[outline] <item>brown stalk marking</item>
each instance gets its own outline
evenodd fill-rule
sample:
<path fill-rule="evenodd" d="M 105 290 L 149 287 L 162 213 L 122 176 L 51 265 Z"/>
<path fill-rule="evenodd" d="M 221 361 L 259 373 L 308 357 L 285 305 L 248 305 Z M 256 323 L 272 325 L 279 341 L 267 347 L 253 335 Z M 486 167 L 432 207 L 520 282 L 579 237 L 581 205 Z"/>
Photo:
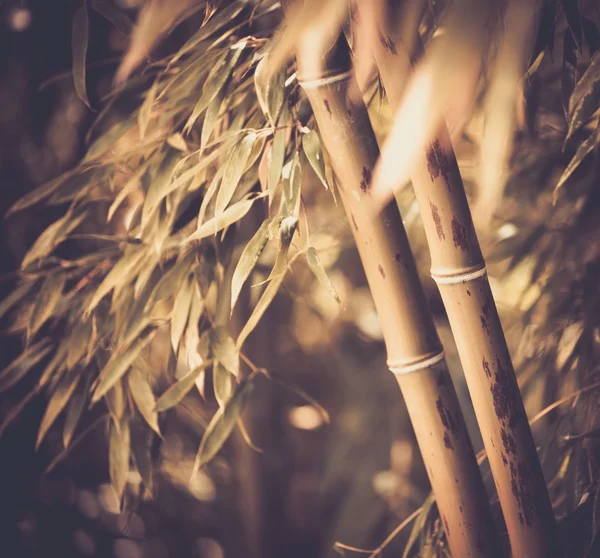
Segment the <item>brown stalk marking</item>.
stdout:
<path fill-rule="evenodd" d="M 453 216 L 451 224 L 452 228 L 453 240 L 454 246 L 459 248 L 464 251 L 468 250 L 468 246 L 465 227 Z"/>
<path fill-rule="evenodd" d="M 332 113 L 330 105 L 327 99 L 325 99 L 324 102 L 324 104 L 329 115 L 332 115 Z"/>
<path fill-rule="evenodd" d="M 362 179 L 360 185 L 362 191 L 366 193 L 370 187 L 370 184 L 372 176 L 370 170 L 363 166 L 362 171 Z"/>
<path fill-rule="evenodd" d="M 383 279 L 387 278 L 384 270 L 381 264 L 378 265 L 378 270 Z"/>
<path fill-rule="evenodd" d="M 357 231 L 359 230 L 354 216 L 351 212 L 351 218 L 354 229 Z"/>
<path fill-rule="evenodd" d="M 379 38 L 380 42 L 386 51 L 390 53 L 395 56 L 397 55 L 397 49 L 395 44 L 389 35 L 386 38 L 379 29 Z"/>
<path fill-rule="evenodd" d="M 450 451 L 454 451 L 454 447 L 449 435 L 447 431 L 446 431 L 444 435 L 444 443 L 446 448 L 452 450 Z"/>
<path fill-rule="evenodd" d="M 437 206 L 430 202 L 430 207 L 432 216 L 436 230 L 437 236 L 440 241 L 445 240 L 445 232 L 444 234 L 441 218 Z"/>
<path fill-rule="evenodd" d="M 436 140 L 430 144 L 429 149 L 426 154 L 429 174 L 432 182 L 441 175 L 448 189 L 450 189 L 449 176 L 451 168 L 451 163 L 447 155 L 438 140 Z"/>

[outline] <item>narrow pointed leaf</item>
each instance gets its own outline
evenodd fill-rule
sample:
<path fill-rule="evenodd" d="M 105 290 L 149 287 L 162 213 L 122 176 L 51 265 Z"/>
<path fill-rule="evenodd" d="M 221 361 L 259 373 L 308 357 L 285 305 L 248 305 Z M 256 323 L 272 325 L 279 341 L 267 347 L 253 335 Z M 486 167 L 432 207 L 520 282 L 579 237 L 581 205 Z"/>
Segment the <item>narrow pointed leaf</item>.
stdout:
<path fill-rule="evenodd" d="M 127 16 L 125 12 L 118 8 L 112 0 L 90 0 L 90 6 L 92 9 L 100 14 L 113 24 L 120 32 L 127 36 L 130 34 L 133 26 L 132 20 Z"/>
<path fill-rule="evenodd" d="M 235 343 L 226 327 L 220 326 L 210 330 L 209 337 L 210 344 L 214 358 L 219 362 L 232 374 L 237 377 L 239 374 L 239 353 L 236 347 Z"/>
<path fill-rule="evenodd" d="M 235 378 L 229 370 L 219 362 L 214 362 L 213 367 L 213 386 L 216 399 L 220 407 L 224 407 L 232 396 L 235 383 Z"/>
<path fill-rule="evenodd" d="M 139 420 L 133 420 L 131 423 L 131 452 L 135 466 L 138 471 L 147 490 L 152 494 L 154 489 L 153 474 L 153 466 L 151 454 L 150 441 L 148 436 L 148 432 Z"/>
<path fill-rule="evenodd" d="M 327 291 L 337 302 L 341 304 L 341 301 L 337 293 L 333 284 L 329 278 L 323 266 L 318 257 L 317 250 L 311 246 L 307 252 L 307 261 L 310 268 L 318 280 Z"/>
<path fill-rule="evenodd" d="M 171 318 L 171 342 L 174 353 L 177 354 L 179 343 L 187 322 L 191 305 L 193 292 L 191 276 L 187 276 L 184 280 L 176 297 L 174 303 Z"/>
<path fill-rule="evenodd" d="M 49 354 L 52 349 L 49 339 L 45 338 L 32 345 L 28 346 L 22 353 L 5 368 L 0 373 L 0 393 L 4 392 L 17 383 L 39 362 L 47 355 Z"/>
<path fill-rule="evenodd" d="M 0 317 L 1 319 L 4 315 L 27 295 L 38 282 L 35 280 L 27 280 L 20 283 L 16 288 L 11 291 L 9 295 L 0 302 Z"/>
<path fill-rule="evenodd" d="M 202 129 L 200 147 L 202 151 L 206 146 L 215 127 L 226 92 L 227 87 L 222 87 L 208 105 L 203 124 Z"/>
<path fill-rule="evenodd" d="M 112 356 L 98 377 L 98 382 L 93 395 L 91 402 L 95 403 L 101 399 L 127 371 L 151 341 L 157 330 L 155 329 L 150 329 L 133 342 L 128 348 L 123 351 L 116 351 Z"/>
<path fill-rule="evenodd" d="M 104 398 L 108 409 L 112 419 L 116 424 L 119 424 L 124 415 L 126 403 L 125 402 L 125 395 L 122 382 L 119 379 L 105 395 Z"/>
<path fill-rule="evenodd" d="M 48 403 L 44 414 L 42 418 L 36 443 L 36 449 L 39 447 L 49 429 L 53 424 L 58 416 L 65 407 L 76 388 L 81 378 L 81 371 L 77 370 L 73 370 L 66 374 L 58 384 Z"/>
<path fill-rule="evenodd" d="M 69 401 L 66 411 L 65 420 L 63 430 L 63 444 L 65 448 L 68 448 L 71 442 L 72 438 L 83 412 L 88 394 L 89 385 L 91 376 L 87 374 L 84 380 L 79 382 L 74 392 Z"/>
<path fill-rule="evenodd" d="M 600 86 L 600 52 L 596 52 L 592 58 L 590 63 L 580 79 L 577 83 L 574 89 L 569 102 L 569 112 L 573 121 L 576 111 L 583 112 L 583 106 L 591 105 L 594 98 L 594 93 Z"/>
<path fill-rule="evenodd" d="M 578 0 L 562 0 L 563 11 L 567 20 L 568 25 L 576 45 L 579 50 L 582 46 L 582 24 L 578 4 Z"/>
<path fill-rule="evenodd" d="M 171 267 L 163 276 L 156 285 L 153 290 L 146 305 L 146 312 L 150 309 L 152 305 L 165 299 L 175 294 L 185 276 L 190 272 L 193 261 L 193 255 L 189 253 Z"/>
<path fill-rule="evenodd" d="M 206 368 L 212 364 L 212 361 L 205 361 L 203 364 L 197 367 L 177 381 L 177 382 L 168 388 L 158 399 L 156 403 L 156 411 L 161 412 L 170 409 L 180 402 L 194 386 L 196 380 Z"/>
<path fill-rule="evenodd" d="M 254 78 L 255 90 L 259 104 L 263 113 L 267 118 L 271 126 L 275 126 L 282 106 L 283 106 L 285 91 L 286 67 L 278 72 L 271 74 L 269 72 L 268 53 L 258 64 L 255 71 Z"/>
<path fill-rule="evenodd" d="M 577 80 L 577 46 L 571 33 L 568 29 L 564 34 L 563 45 L 563 62 L 561 78 L 561 89 L 563 108 L 566 117 L 569 118 L 569 100 L 571 96 Z"/>
<path fill-rule="evenodd" d="M 304 152 L 313 170 L 326 189 L 328 189 L 328 185 L 325 172 L 325 168 L 321 146 L 319 137 L 317 131 L 311 130 L 302 136 L 302 144 Z"/>
<path fill-rule="evenodd" d="M 216 234 L 220 231 L 232 225 L 244 217 L 248 212 L 257 198 L 243 199 L 230 206 L 222 213 L 207 221 L 199 227 L 197 231 L 187 238 L 186 242 L 196 241 Z"/>
<path fill-rule="evenodd" d="M 583 161 L 593 152 L 596 142 L 596 134 L 592 133 L 579 147 L 576 153 L 562 174 L 554 190 L 553 197 L 553 201 L 555 204 L 560 194 L 560 191 L 571 176 Z"/>
<path fill-rule="evenodd" d="M 222 447 L 236 425 L 238 419 L 241 416 L 249 396 L 254 386 L 252 380 L 248 379 L 236 386 L 233 394 L 225 407 L 219 408 L 208 425 L 201 442 L 196 458 L 194 466 L 194 474 L 205 464 L 213 458 Z"/>
<path fill-rule="evenodd" d="M 42 284 L 39 292 L 32 312 L 30 318 L 28 330 L 28 335 L 33 336 L 48 319 L 53 315 L 57 305 L 61 298 L 66 279 L 64 274 L 54 274 L 48 276 Z"/>
<path fill-rule="evenodd" d="M 89 107 L 90 106 L 87 94 L 86 81 L 86 67 L 87 53 L 89 38 L 89 30 L 88 9 L 87 2 L 84 2 L 82 6 L 77 10 L 74 16 L 72 26 L 72 57 L 73 77 L 75 90 L 80 99 Z"/>
<path fill-rule="evenodd" d="M 140 367 L 133 367 L 127 377 L 129 389 L 134 402 L 141 415 L 150 427 L 160 436 L 160 431 L 158 423 L 158 417 L 156 409 L 156 399 L 146 376 Z"/>
<path fill-rule="evenodd" d="M 129 470 L 130 454 L 130 430 L 128 420 L 123 420 L 117 425 L 111 420 L 109 424 L 109 469 L 111 484 L 120 505 L 121 505 L 125 488 Z"/>

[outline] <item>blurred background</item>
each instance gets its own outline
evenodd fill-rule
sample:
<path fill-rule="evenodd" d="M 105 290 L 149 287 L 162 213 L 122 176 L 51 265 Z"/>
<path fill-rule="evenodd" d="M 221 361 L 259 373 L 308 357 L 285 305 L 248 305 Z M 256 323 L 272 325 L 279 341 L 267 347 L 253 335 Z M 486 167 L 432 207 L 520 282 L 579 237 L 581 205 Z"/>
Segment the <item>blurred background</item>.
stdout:
<path fill-rule="evenodd" d="M 61 433 L 51 430 L 38 451 L 33 450 L 46 399 L 37 396 L 0 436 L 0 537 L 3 557 L 79 556 L 240 558 L 359 556 L 355 552 L 334 547 L 336 542 L 363 549 L 375 549 L 398 524 L 423 503 L 430 489 L 399 389 L 387 366 L 380 327 L 344 214 L 315 176 L 302 187 L 312 240 L 343 304 L 338 305 L 304 265 L 296 264 L 253 336 L 247 352 L 255 364 L 285 377 L 325 408 L 331 421 L 305 398 L 275 382 L 259 379 L 244 416 L 254 449 L 236 431 L 210 465 L 188 482 L 201 435 L 217 406 L 193 393 L 161 421 L 162 441 L 153 447 L 155 485 L 152 497 L 140 489 L 141 477 L 134 469 L 127 476 L 126 505 L 122 512 L 110 485 L 106 430 L 101 422 L 63 456 Z M 504 190 L 490 223 L 478 230 L 490 272 L 490 278 L 530 418 L 561 397 L 582 389 L 582 396 L 549 413 L 533 427 L 558 517 L 578 536 L 573 556 L 597 556 L 600 510 L 597 392 L 585 390 L 599 380 L 600 310 L 599 284 L 600 252 L 598 148 L 582 157 L 578 147 L 597 132 L 598 113 L 595 109 L 566 150 L 563 144 L 569 127 L 564 110 L 566 49 L 573 26 L 572 0 L 542 13 L 539 51 L 546 53 L 525 82 L 522 123 L 517 129 Z M 31 190 L 72 167 L 86 152 L 86 136 L 113 87 L 113 77 L 129 44 L 129 38 L 97 10 L 89 9 L 87 84 L 90 108 L 79 99 L 71 75 L 73 16 L 83 3 L 77 0 L 6 0 L 0 3 L 0 215 Z M 428 249 L 410 188 L 397 196 L 476 452 L 483 448 L 443 307 L 429 273 Z M 0 301 L 12 291 L 20 261 L 41 232 L 64 213 L 64 207 L 41 204 L 3 219 L 0 249 Z M 468 195 L 476 197 L 485 105 L 478 101 L 454 146 Z M 582 76 L 598 46 L 598 7 L 594 1 L 579 1 L 576 13 L 581 25 L 575 75 Z M 183 21 L 152 51 L 154 60 L 173 52 L 201 25 L 205 14 L 203 9 Z M 383 95 L 371 95 L 369 108 L 377 135 L 383 141 L 394 117 Z M 23 341 L 4 316 L 0 341 L 0 368 L 20 354 Z M 0 418 L 4 420 L 32 386 L 25 384 L 0 395 Z M 421 33 L 429 37 L 450 2 L 430 2 Z M 401 556 L 411 531 L 410 524 L 387 545 L 382 556 Z M 578 153 L 581 160 L 556 199 L 555 185 Z M 115 5 L 134 22 L 141 2 L 114 0 Z M 155 367 L 164 366 L 164 353 L 158 341 L 150 360 Z M 265 279 L 275 256 L 274 251 L 260 261 Z M 276 12 L 261 24 L 273 30 L 280 19 Z M 493 487 L 485 461 L 481 467 L 490 493 Z M 123 100 L 123 114 L 139 100 Z M 210 10 L 228 2 L 208 2 Z"/>

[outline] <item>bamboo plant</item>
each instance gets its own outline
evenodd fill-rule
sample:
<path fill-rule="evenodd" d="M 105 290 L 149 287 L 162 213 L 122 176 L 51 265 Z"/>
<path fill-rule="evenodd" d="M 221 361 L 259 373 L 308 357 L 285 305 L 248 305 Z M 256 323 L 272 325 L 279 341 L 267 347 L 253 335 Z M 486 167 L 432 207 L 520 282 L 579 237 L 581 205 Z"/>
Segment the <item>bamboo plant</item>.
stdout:
<path fill-rule="evenodd" d="M 554 516 L 541 467 L 487 275 L 485 262 L 479 244 L 460 173 L 445 123 L 425 152 L 421 153 L 411 177 L 424 225 L 432 261 L 431 276 L 437 283 L 454 335 L 508 530 L 513 555 L 517 557 L 545 557 L 558 555 L 558 548 Z M 409 67 L 410 53 L 404 47 L 406 42 L 394 30 L 397 24 L 387 16 L 381 33 L 394 48 L 387 48 L 381 43 L 374 47 L 374 56 L 385 88 L 392 107 L 398 107 L 402 98 L 402 82 L 397 79 L 396 66 Z M 414 48 L 422 51 L 422 44 Z"/>
<path fill-rule="evenodd" d="M 380 154 L 365 105 L 356 94 L 358 85 L 351 71 L 351 60 L 346 39 L 340 34 L 331 50 L 325 53 L 325 63 L 321 74 L 307 73 L 302 56 L 297 54 L 299 80 L 309 100 L 325 148 L 330 155 L 332 168 L 339 186 L 341 199 L 352 227 L 355 240 L 380 320 L 387 350 L 388 364 L 394 374 L 403 393 L 436 500 L 452 555 L 458 557 L 496 555 L 497 545 L 486 494 L 454 388 L 448 372 L 442 347 L 433 322 L 417 272 L 414 260 L 396 203 L 390 203 L 379 216 L 370 201 L 369 191 L 372 171 Z"/>

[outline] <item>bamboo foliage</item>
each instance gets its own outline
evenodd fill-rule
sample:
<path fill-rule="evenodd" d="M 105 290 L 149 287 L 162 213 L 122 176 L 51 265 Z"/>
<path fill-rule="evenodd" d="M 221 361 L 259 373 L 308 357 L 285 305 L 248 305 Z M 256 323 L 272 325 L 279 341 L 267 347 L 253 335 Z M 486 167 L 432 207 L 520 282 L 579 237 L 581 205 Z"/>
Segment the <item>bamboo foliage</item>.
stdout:
<path fill-rule="evenodd" d="M 403 392 L 443 522 L 450 549 L 454 556 L 493 556 L 498 550 L 485 492 L 455 392 L 444 360 L 442 348 L 429 311 L 397 206 L 391 202 L 379 216 L 369 198 L 371 174 L 378 157 L 378 148 L 365 106 L 359 99 L 357 82 L 351 75 L 349 48 L 341 34 L 330 51 L 316 54 L 327 60 L 320 73 L 309 73 L 303 63 L 301 45 L 296 45 L 299 79 L 311 104 L 323 143 L 331 157 L 334 173 L 380 319 L 390 368 L 396 375 L 400 387 Z"/>
<path fill-rule="evenodd" d="M 411 177 L 420 209 L 430 250 L 432 264 L 431 275 L 437 283 L 451 324 L 503 511 L 514 556 L 543 557 L 559 554 L 553 514 L 536 448 L 528 422 L 510 356 L 488 280 L 483 256 L 481 252 L 461 178 L 447 130 L 443 125 L 437 135 L 420 156 Z M 392 106 L 398 106 L 403 94 L 394 82 L 394 66 L 397 58 L 408 59 L 411 55 L 402 48 L 401 37 L 394 36 L 397 49 L 376 48 L 375 55 L 382 79 Z M 393 22 L 384 24 L 384 32 L 393 37 Z"/>

